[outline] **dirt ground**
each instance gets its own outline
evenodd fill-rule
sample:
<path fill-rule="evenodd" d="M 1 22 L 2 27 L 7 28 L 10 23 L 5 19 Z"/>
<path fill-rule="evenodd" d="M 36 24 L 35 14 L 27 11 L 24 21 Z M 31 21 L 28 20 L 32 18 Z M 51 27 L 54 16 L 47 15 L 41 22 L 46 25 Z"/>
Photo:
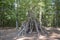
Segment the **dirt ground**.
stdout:
<path fill-rule="evenodd" d="M 45 35 L 37 34 L 33 33 L 35 34 L 33 34 L 28 35 L 27 33 L 27 36 L 22 36 L 17 38 L 17 34 L 18 36 L 16 29 L 15 28 L 13 29 L 14 28 L 10 29 L 1 29 L 0 27 L 0 40 L 60 40 L 60 28 L 53 28 L 49 27 L 51 28 L 46 28 L 48 33 L 49 33 L 48 37 L 45 33 Z"/>

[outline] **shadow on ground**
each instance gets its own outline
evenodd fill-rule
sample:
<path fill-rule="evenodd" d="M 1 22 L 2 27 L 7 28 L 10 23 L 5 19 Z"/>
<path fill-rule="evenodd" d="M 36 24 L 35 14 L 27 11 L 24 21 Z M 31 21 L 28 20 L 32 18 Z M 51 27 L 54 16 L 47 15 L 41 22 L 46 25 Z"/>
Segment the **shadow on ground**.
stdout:
<path fill-rule="evenodd" d="M 16 29 L 3 29 L 5 30 L 1 29 L 0 32 L 0 40 L 46 40 L 49 38 L 51 39 L 49 40 L 60 40 L 60 28 L 47 28 L 47 32 L 49 33 L 48 37 L 43 35 L 39 35 L 39 38 L 37 34 L 32 34 L 25 36 L 18 37 L 17 39 L 16 38 L 18 34 L 17 33 Z"/>

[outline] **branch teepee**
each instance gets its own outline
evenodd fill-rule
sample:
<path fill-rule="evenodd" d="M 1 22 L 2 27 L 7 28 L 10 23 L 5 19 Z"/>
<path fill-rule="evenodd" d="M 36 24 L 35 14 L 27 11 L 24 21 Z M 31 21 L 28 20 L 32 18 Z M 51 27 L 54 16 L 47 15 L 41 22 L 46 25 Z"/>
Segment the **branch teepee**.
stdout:
<path fill-rule="evenodd" d="M 18 36 L 21 35 L 31 34 L 32 33 L 43 34 L 47 33 L 48 34 L 44 27 L 40 26 L 41 24 L 40 23 L 36 18 L 33 12 L 31 11 L 33 10 L 29 10 L 28 13 L 27 17 L 28 17 L 26 21 L 23 22 L 19 31 Z"/>

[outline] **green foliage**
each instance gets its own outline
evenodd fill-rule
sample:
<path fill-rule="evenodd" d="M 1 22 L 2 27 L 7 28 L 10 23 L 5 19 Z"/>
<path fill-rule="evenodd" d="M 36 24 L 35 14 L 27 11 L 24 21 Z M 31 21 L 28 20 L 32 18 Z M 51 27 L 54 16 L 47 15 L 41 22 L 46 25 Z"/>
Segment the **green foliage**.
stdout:
<path fill-rule="evenodd" d="M 16 26 L 16 16 L 17 18 L 19 23 L 19 27 L 23 21 L 26 20 L 27 20 L 27 13 L 32 7 L 33 9 L 33 13 L 35 14 L 36 18 L 40 19 L 39 18 L 40 11 L 42 14 L 42 25 L 45 26 L 56 26 L 56 25 L 60 26 L 59 23 L 60 25 L 60 3 L 59 5 L 60 1 L 58 0 L 16 0 L 17 6 L 18 6 L 15 11 L 15 5 L 14 7 L 15 0 L 1 0 L 0 3 L 0 26 L 12 26 L 10 27 L 15 26 Z"/>

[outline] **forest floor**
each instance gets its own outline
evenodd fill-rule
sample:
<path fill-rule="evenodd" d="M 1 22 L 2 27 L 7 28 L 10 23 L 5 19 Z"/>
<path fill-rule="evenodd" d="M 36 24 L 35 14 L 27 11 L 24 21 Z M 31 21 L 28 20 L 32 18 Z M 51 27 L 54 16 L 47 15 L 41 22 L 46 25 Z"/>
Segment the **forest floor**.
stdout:
<path fill-rule="evenodd" d="M 47 40 L 60 40 L 60 28 L 50 28 L 52 27 L 46 28 L 47 30 L 48 33 L 49 31 L 49 36 L 38 35 L 37 37 L 37 34 L 32 34 L 25 36 L 18 37 L 17 39 L 16 38 L 17 34 L 18 36 L 16 29 L 14 28 L 8 29 L 10 28 L 1 29 L 0 27 L 0 40 L 45 40 L 49 39 Z"/>

